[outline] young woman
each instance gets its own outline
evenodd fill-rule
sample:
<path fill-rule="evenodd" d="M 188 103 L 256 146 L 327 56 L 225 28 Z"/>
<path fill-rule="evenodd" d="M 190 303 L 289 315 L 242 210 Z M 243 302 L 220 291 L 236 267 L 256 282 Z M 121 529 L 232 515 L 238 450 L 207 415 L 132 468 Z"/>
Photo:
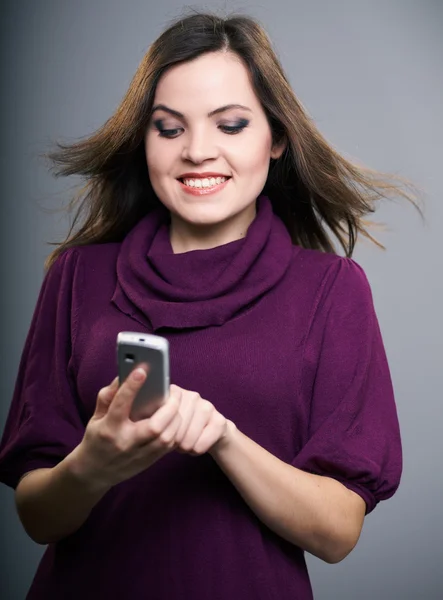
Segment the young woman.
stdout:
<path fill-rule="evenodd" d="M 85 218 L 52 254 L 23 353 L 0 453 L 0 480 L 16 489 L 17 510 L 26 532 L 37 542 L 48 545 L 27 598 L 188 599 L 312 599 L 304 550 L 332 564 L 342 560 L 357 544 L 365 515 L 398 488 L 401 471 L 401 442 L 389 371 L 367 279 L 351 257 L 357 235 L 369 236 L 363 218 L 375 208 L 376 200 L 392 193 L 414 200 L 395 180 L 349 163 L 327 144 L 296 98 L 262 28 L 250 18 L 196 14 L 174 23 L 149 49 L 116 113 L 93 136 L 71 146 L 61 146 L 52 156 L 60 174 L 82 174 L 87 181 L 78 214 Z M 135 422 L 128 418 L 132 400 L 149 373 L 138 369 L 118 388 L 115 349 L 117 333 L 127 330 L 155 333 L 169 339 L 172 383 L 168 400 L 151 418 Z M 342 245 L 346 257 L 336 255 L 336 242 Z"/>

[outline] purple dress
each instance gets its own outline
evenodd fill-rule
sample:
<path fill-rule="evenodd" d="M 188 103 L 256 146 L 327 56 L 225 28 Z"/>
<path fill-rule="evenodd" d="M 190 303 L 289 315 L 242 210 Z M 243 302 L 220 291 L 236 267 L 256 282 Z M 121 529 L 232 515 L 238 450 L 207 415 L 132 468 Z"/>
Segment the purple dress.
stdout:
<path fill-rule="evenodd" d="M 368 513 L 397 490 L 401 473 L 401 441 L 390 375 L 367 278 L 354 260 L 294 246 L 282 222 L 273 214 L 270 201 L 261 195 L 257 203 L 257 214 L 245 238 L 208 250 L 198 250 L 175 255 L 170 245 L 167 212 L 162 208 L 141 220 L 122 242 L 74 248 L 62 253 L 45 278 L 22 356 L 14 396 L 0 448 L 0 480 L 14 488 L 25 471 L 57 464 L 80 442 L 95 406 L 97 392 L 116 376 L 116 335 L 123 329 L 164 335 L 170 342 L 171 382 L 190 390 L 196 390 L 248 436 L 282 460 L 298 468 L 337 479 L 364 499 Z M 141 474 L 110 489 L 78 531 L 47 548 L 27 597 L 31 599 L 232 600 L 309 600 L 312 596 L 303 550 L 279 537 L 259 520 L 209 454 L 197 457 L 172 452 Z"/>

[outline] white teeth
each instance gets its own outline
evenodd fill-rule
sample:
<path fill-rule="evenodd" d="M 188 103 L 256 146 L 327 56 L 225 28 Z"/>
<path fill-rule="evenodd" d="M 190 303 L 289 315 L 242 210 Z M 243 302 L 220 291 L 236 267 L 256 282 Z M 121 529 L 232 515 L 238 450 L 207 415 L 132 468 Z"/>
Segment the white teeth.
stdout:
<path fill-rule="evenodd" d="M 190 187 L 205 188 L 214 187 L 215 185 L 219 185 L 228 179 L 225 177 L 219 177 L 215 178 L 211 177 L 212 178 L 196 179 L 184 179 L 184 184 Z"/>

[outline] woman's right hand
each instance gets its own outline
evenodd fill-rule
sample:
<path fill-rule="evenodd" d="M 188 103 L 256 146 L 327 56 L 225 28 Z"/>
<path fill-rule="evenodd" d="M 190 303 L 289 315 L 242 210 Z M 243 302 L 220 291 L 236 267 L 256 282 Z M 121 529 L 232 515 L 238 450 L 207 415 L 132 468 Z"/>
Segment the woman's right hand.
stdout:
<path fill-rule="evenodd" d="M 70 456 L 71 468 L 91 489 L 105 490 L 140 473 L 175 448 L 175 436 L 181 424 L 181 417 L 179 411 L 181 396 L 180 389 L 173 386 L 168 401 L 149 418 L 134 422 L 129 417 L 133 400 L 147 377 L 146 371 L 139 367 L 133 371 L 119 388 L 117 378 L 108 386 L 101 389 L 98 395 L 95 411 L 87 426 L 83 440 Z"/>

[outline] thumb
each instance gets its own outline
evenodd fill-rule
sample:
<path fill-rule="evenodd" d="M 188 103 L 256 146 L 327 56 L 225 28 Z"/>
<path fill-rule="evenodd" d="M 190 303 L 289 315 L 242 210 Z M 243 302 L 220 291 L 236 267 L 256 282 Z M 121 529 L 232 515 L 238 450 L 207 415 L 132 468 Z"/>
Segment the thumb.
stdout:
<path fill-rule="evenodd" d="M 98 394 L 97 398 L 95 411 L 93 417 L 99 419 L 106 415 L 108 411 L 109 406 L 116 393 L 118 389 L 119 385 L 118 376 L 111 383 L 111 384 L 101 389 Z"/>

